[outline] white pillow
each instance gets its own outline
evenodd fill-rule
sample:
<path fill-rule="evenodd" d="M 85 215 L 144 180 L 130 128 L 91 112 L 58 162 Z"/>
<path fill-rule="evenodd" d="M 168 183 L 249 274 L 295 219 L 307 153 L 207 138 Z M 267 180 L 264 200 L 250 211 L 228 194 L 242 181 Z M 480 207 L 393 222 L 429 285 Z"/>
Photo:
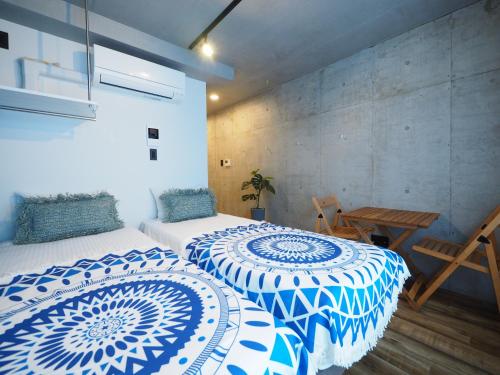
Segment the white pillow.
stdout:
<path fill-rule="evenodd" d="M 160 196 L 167 190 L 164 189 L 150 188 L 150 190 L 154 198 L 155 203 L 157 212 L 157 216 L 156 216 L 160 221 L 165 215 L 165 213 L 162 205 L 160 200 Z"/>

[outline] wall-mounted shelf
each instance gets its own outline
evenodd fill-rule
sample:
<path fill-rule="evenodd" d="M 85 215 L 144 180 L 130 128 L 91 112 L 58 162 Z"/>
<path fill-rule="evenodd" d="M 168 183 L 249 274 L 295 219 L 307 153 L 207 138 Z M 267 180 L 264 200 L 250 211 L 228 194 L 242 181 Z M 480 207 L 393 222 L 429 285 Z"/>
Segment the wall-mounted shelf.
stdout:
<path fill-rule="evenodd" d="M 48 115 L 96 121 L 97 102 L 89 101 L 35 91 L 4 86 L 0 86 L 0 109 L 10 110 Z"/>

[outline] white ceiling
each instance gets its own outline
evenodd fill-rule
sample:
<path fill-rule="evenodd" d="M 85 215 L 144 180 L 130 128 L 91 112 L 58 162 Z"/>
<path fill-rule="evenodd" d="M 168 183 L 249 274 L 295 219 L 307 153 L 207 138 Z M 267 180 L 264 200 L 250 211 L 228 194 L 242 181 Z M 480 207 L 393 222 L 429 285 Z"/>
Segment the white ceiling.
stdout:
<path fill-rule="evenodd" d="M 298 77 L 351 55 L 356 52 L 473 3 L 478 0 L 243 0 L 208 37 L 216 49 L 216 59 L 235 68 L 236 76 L 234 81 L 211 83 L 208 88 L 209 92 L 217 91 L 222 99 L 217 103 L 208 102 L 209 113 L 262 92 L 273 86 Z M 90 10 L 106 17 L 186 48 L 209 23 L 229 4 L 229 0 L 89 0 Z M 81 0 L 69 0 L 73 3 L 81 5 Z"/>

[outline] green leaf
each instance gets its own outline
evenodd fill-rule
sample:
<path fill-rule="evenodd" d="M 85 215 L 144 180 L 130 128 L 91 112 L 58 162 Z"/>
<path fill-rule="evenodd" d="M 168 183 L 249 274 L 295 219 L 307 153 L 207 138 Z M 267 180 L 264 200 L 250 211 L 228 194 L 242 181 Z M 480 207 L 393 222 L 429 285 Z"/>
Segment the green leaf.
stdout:
<path fill-rule="evenodd" d="M 242 196 L 242 201 L 255 200 L 257 199 L 256 195 L 254 194 L 246 194 Z"/>
<path fill-rule="evenodd" d="M 263 180 L 262 175 L 258 174 L 257 174 L 251 179 L 251 183 L 255 190 L 259 190 L 262 188 L 262 184 Z"/>
<path fill-rule="evenodd" d="M 241 190 L 246 190 L 251 186 L 255 191 L 254 193 L 242 195 L 241 199 L 244 201 L 255 200 L 259 203 L 261 192 L 264 190 L 266 190 L 273 194 L 276 194 L 275 188 L 272 186 L 270 181 L 274 178 L 270 176 L 264 177 L 259 173 L 260 169 L 256 169 L 250 172 L 252 176 L 250 180 L 242 182 Z"/>

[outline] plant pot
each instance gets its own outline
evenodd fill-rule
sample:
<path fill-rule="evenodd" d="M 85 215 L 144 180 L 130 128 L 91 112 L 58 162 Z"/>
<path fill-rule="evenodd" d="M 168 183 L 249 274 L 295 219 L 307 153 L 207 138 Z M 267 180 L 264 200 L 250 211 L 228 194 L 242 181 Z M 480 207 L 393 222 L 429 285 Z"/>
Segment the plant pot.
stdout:
<path fill-rule="evenodd" d="M 252 219 L 257 221 L 261 221 L 265 220 L 265 208 L 251 208 L 251 217 Z"/>

